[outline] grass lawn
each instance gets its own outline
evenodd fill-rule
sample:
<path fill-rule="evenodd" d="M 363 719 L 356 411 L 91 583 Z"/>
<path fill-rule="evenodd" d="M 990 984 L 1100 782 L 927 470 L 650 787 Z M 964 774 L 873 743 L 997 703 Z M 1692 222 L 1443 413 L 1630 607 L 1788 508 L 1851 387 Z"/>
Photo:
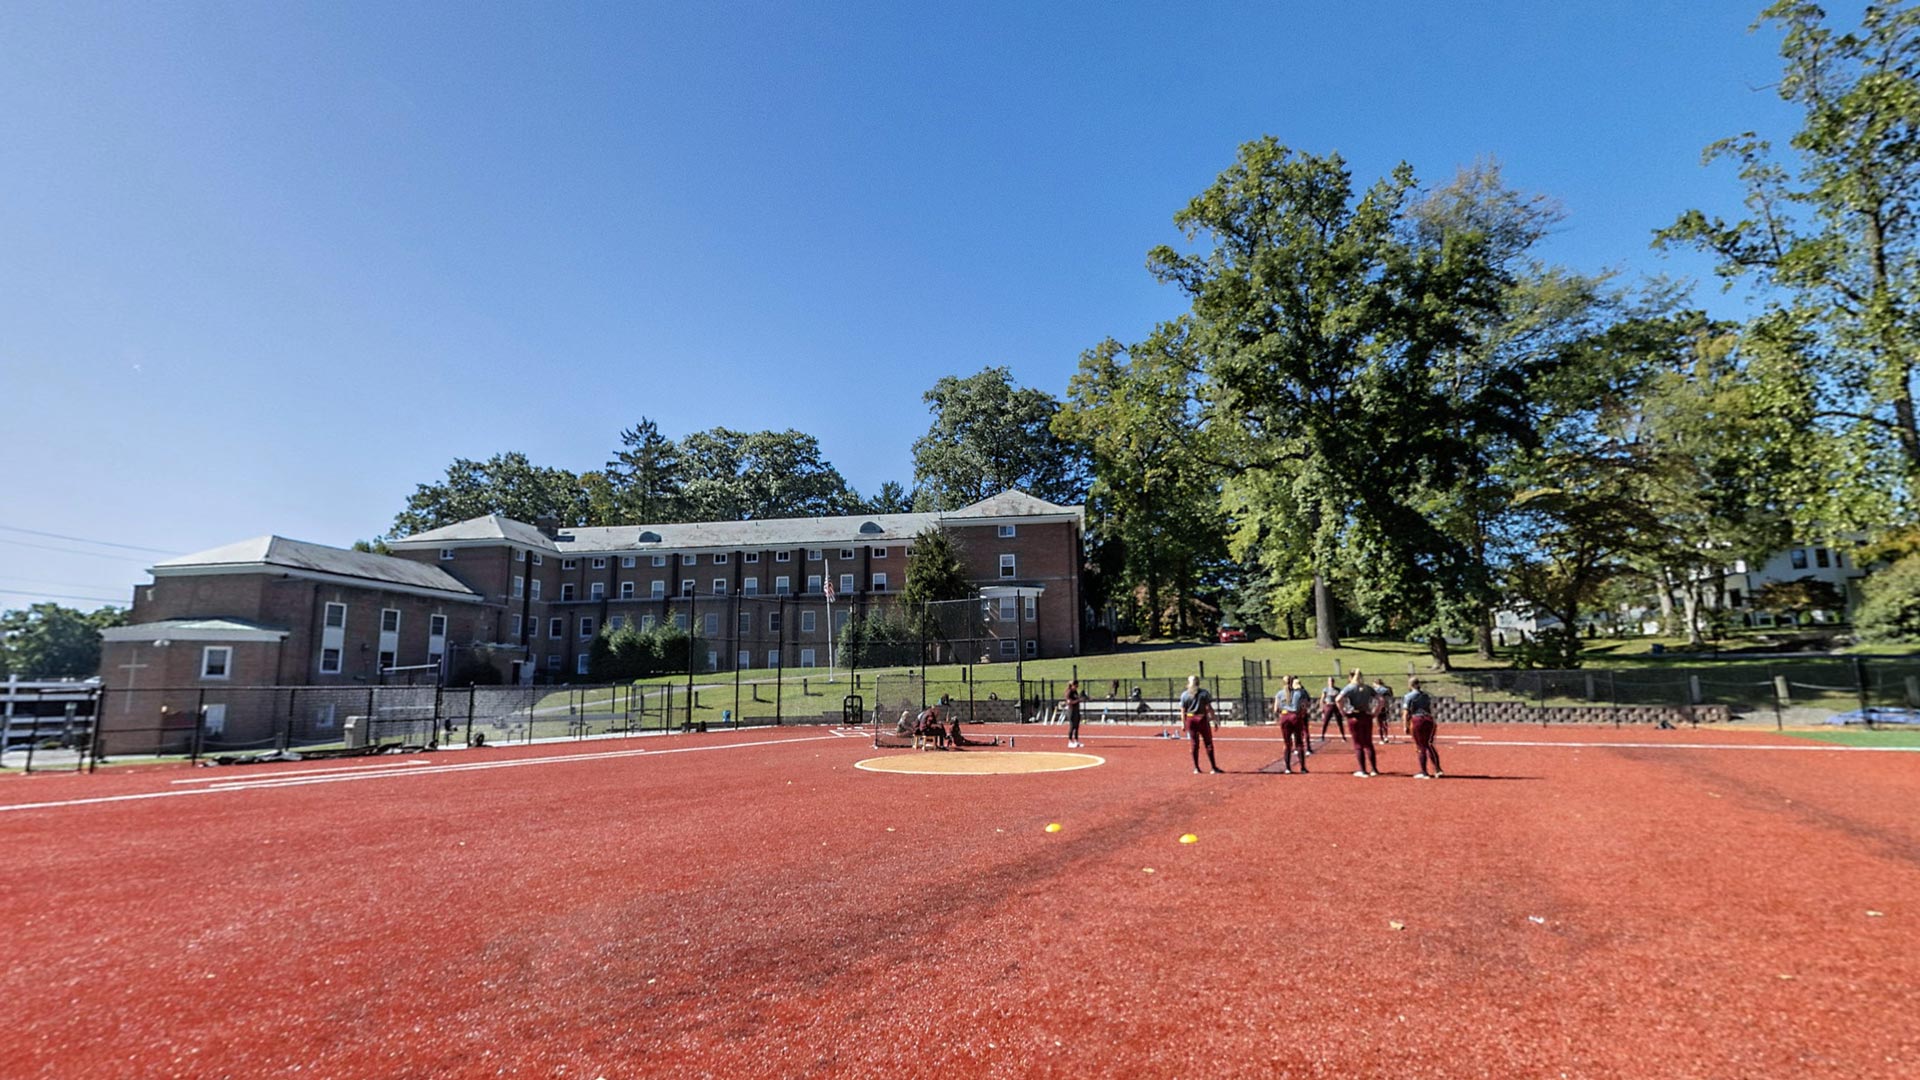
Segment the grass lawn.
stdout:
<path fill-rule="evenodd" d="M 1783 733 L 1796 737 L 1851 746 L 1874 747 L 1920 747 L 1920 730 L 1895 730 L 1834 727 L 1828 730 L 1794 730 Z"/>

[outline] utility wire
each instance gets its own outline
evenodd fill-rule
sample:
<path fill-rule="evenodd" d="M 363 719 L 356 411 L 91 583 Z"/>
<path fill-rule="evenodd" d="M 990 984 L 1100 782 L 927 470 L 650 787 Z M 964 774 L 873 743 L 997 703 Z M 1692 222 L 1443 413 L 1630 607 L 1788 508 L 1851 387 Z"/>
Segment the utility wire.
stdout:
<path fill-rule="evenodd" d="M 85 596 L 0 588 L 0 594 L 18 595 L 35 597 L 94 602 L 117 605 L 131 602 L 129 597 L 115 597 Z"/>
<path fill-rule="evenodd" d="M 25 534 L 48 538 L 59 539 L 107 547 L 167 555 L 177 555 L 182 553 L 168 550 L 93 539 L 0 524 L 0 530 Z"/>
<path fill-rule="evenodd" d="M 147 559 L 134 555 L 122 555 L 105 552 L 89 551 L 54 546 L 0 537 L 0 544 L 5 544 L 65 554 L 87 556 L 112 560 L 124 563 L 145 563 Z"/>

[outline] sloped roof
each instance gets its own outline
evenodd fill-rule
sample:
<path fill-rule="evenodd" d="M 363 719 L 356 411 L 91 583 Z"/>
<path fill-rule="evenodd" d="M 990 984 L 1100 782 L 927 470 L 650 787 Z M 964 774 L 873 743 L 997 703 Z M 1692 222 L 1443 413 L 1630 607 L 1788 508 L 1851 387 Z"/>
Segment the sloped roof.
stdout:
<path fill-rule="evenodd" d="M 1061 506 L 1018 491 L 1007 491 L 958 510 L 942 512 L 846 515 L 829 517 L 570 528 L 559 530 L 558 538 L 548 538 L 536 528 L 495 515 L 472 519 L 391 542 L 394 547 L 414 548 L 461 542 L 507 541 L 535 550 L 564 553 L 732 548 L 747 549 L 907 542 L 936 524 L 1011 518 L 1083 518 L 1083 508 Z"/>
<path fill-rule="evenodd" d="M 220 569 L 271 567 L 354 578 L 378 583 L 457 594 L 471 598 L 479 594 L 436 566 L 369 552 L 361 552 L 268 535 L 156 563 L 150 570 L 156 577 Z"/>
<path fill-rule="evenodd" d="M 139 641 L 175 638 L 183 640 L 223 640 L 280 639 L 290 634 L 287 629 L 236 618 L 210 617 L 173 619 L 119 626 L 100 630 L 101 639 L 108 641 Z"/>

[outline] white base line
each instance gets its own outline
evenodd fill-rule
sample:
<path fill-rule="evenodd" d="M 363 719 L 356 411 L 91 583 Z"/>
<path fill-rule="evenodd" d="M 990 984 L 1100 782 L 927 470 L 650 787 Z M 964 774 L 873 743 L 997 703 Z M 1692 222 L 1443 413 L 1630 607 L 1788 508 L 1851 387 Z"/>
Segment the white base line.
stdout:
<path fill-rule="evenodd" d="M 1900 747 L 1851 746 L 1810 741 L 1804 744 L 1646 743 L 1605 742 L 1515 741 L 1486 740 L 1475 743 L 1476 746 L 1607 748 L 1722 750 L 1741 751 L 1800 751 L 1868 753 L 1920 753 L 1920 746 Z"/>
<path fill-rule="evenodd" d="M 349 781 L 411 778 L 451 773 L 528 766 L 758 747 L 834 739 L 829 735 L 666 749 L 639 749 L 583 754 L 423 766 L 417 768 L 396 770 L 388 763 L 345 774 L 334 770 L 307 778 L 282 773 L 280 779 L 235 777 L 203 787 L 121 795 L 0 806 L 0 813 L 36 809 L 42 809 L 254 790 L 265 790 Z"/>

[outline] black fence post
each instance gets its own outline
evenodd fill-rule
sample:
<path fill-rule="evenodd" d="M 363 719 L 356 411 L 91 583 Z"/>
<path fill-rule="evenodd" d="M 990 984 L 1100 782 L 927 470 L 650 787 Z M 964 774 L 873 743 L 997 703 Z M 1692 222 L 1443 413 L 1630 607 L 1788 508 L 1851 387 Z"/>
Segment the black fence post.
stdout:
<path fill-rule="evenodd" d="M 97 697 L 95 703 L 95 711 L 87 756 L 87 772 L 91 774 L 96 771 L 100 754 L 103 720 L 106 714 L 107 692 L 104 688 Z"/>
<path fill-rule="evenodd" d="M 190 760 L 197 764 L 200 756 L 204 735 L 206 709 L 205 700 L 206 693 L 203 688 L 199 691 L 195 714 L 195 721 L 190 752 Z"/>
<path fill-rule="evenodd" d="M 1856 656 L 1851 663 L 1856 681 L 1857 694 L 1864 723 L 1869 730 L 1873 730 L 1873 722 L 1867 672 L 1864 660 Z"/>

